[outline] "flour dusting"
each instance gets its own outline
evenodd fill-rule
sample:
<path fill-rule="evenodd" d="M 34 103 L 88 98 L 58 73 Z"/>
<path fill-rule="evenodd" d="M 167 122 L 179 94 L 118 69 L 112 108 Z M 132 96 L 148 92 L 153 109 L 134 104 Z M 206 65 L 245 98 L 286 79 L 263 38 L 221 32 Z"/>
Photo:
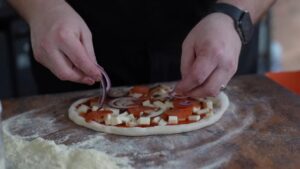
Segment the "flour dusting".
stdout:
<path fill-rule="evenodd" d="M 0 169 L 5 169 L 5 164 L 4 159 L 0 159 Z"/>
<path fill-rule="evenodd" d="M 74 169 L 118 169 L 120 168 L 129 169 L 133 168 L 129 164 L 129 160 L 125 157 L 119 158 L 109 155 L 104 152 L 99 151 L 92 149 L 88 149 L 78 148 L 61 144 L 57 144 L 53 141 L 46 140 L 40 137 L 35 138 L 37 134 L 35 133 L 31 136 L 22 137 L 14 135 L 12 135 L 9 131 L 10 122 L 20 117 L 20 115 L 3 122 L 4 143 L 6 151 L 6 160 L 8 169 Z M 22 119 L 25 124 L 28 119 Z M 31 141 L 27 141 L 28 138 L 33 138 Z"/>
<path fill-rule="evenodd" d="M 214 125 L 195 131 L 186 133 L 160 136 L 132 137 L 119 136 L 96 132 L 80 127 L 76 126 L 67 119 L 66 114 L 68 107 L 65 105 L 61 105 L 56 109 L 50 106 L 46 108 L 29 111 L 9 119 L 4 122 L 5 145 L 7 150 L 7 156 L 9 164 L 13 164 L 16 169 L 35 169 L 39 168 L 48 169 L 47 167 L 41 167 L 42 163 L 46 163 L 54 169 L 77 169 L 74 167 L 80 167 L 86 169 L 88 165 L 92 165 L 96 168 L 131 168 L 160 169 L 205 168 L 217 168 L 229 162 L 236 151 L 235 146 L 232 142 L 235 138 L 246 132 L 253 123 L 258 120 L 262 122 L 264 119 L 268 118 L 271 107 L 264 106 L 266 113 L 258 116 L 251 110 L 241 108 L 242 101 L 237 100 L 234 104 L 232 103 L 221 119 Z M 253 99 L 245 98 L 244 102 L 248 103 L 256 103 Z"/>

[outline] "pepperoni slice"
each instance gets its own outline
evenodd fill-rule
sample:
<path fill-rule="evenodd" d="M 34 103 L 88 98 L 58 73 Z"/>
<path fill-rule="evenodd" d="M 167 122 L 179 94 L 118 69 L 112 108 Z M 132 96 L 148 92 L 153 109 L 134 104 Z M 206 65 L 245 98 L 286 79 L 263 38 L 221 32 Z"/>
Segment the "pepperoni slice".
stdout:
<path fill-rule="evenodd" d="M 162 116 L 162 118 L 166 119 L 167 121 L 168 116 L 177 116 L 180 121 L 185 120 L 189 117 L 188 116 L 192 115 L 192 107 L 186 107 L 188 108 L 175 109 L 177 108 L 173 109 L 170 109 L 166 111 L 165 112 Z"/>
<path fill-rule="evenodd" d="M 92 111 L 81 115 L 85 118 L 86 122 L 96 121 L 97 122 L 103 122 L 103 120 L 105 116 L 105 115 L 110 114 L 112 114 L 112 111 L 110 110 L 103 110 L 99 111 Z"/>
<path fill-rule="evenodd" d="M 138 93 L 144 95 L 142 96 L 147 96 L 149 94 L 150 88 L 146 86 L 134 86 L 130 91 L 130 93 Z"/>
<path fill-rule="evenodd" d="M 148 113 L 155 111 L 156 111 L 156 108 L 152 107 L 143 106 L 140 106 L 136 107 L 128 108 L 128 112 L 131 114 L 132 114 L 137 118 L 141 117 L 140 116 L 140 114 L 141 112 Z"/>
<path fill-rule="evenodd" d="M 133 97 L 121 97 L 110 101 L 109 104 L 112 107 L 120 109 L 125 109 L 133 107 L 137 107 L 138 106 L 143 102 L 138 99 Z"/>
<path fill-rule="evenodd" d="M 194 106 L 199 106 L 199 104 L 193 100 L 189 99 L 177 99 L 173 100 L 173 102 L 174 108 L 179 109 L 183 109 L 188 108 L 193 109 Z"/>

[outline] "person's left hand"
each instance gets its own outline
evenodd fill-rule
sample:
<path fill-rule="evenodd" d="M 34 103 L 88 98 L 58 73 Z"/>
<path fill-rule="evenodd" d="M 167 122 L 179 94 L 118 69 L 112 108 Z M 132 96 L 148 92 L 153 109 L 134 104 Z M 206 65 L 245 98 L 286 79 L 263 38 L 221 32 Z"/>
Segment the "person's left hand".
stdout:
<path fill-rule="evenodd" d="M 220 13 L 213 13 L 202 19 L 191 31 L 187 36 L 182 45 L 181 68 L 182 80 L 177 85 L 175 91 L 180 94 L 195 97 L 199 97 L 216 96 L 219 92 L 222 86 L 226 86 L 229 81 L 235 73 L 237 69 L 239 56 L 241 48 L 241 41 L 236 29 L 235 31 L 233 20 L 227 15 Z"/>

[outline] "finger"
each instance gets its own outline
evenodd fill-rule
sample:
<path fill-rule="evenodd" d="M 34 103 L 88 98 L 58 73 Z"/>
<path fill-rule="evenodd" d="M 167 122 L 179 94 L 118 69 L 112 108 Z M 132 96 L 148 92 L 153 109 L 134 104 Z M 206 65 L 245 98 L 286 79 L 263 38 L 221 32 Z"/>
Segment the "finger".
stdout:
<path fill-rule="evenodd" d="M 54 50 L 50 55 L 48 58 L 52 58 L 47 60 L 47 64 L 45 66 L 49 68 L 51 72 L 52 72 L 61 80 L 66 80 L 74 82 L 86 84 L 91 85 L 95 83 L 95 82 L 92 78 L 88 77 L 83 73 L 75 67 L 72 64 L 70 60 L 66 57 L 65 57 L 63 53 L 57 50 Z"/>
<path fill-rule="evenodd" d="M 223 85 L 227 85 L 232 76 L 232 75 L 222 69 L 218 68 L 214 70 L 214 71 L 203 84 L 187 94 L 188 96 L 195 97 L 199 97 L 201 98 L 211 96 L 216 96 L 220 91 Z"/>
<path fill-rule="evenodd" d="M 181 63 L 181 72 L 182 78 L 183 80 L 191 67 L 195 59 L 195 55 L 193 45 L 189 43 L 185 42 L 184 42 L 182 46 Z"/>
<path fill-rule="evenodd" d="M 89 29 L 87 27 L 87 30 L 83 30 L 81 34 L 81 42 L 83 45 L 88 55 L 92 60 L 92 62 L 93 60 L 96 64 L 97 62 L 94 50 L 93 44 L 92 35 Z"/>
<path fill-rule="evenodd" d="M 95 62 L 89 57 L 85 49 L 79 39 L 74 36 L 70 35 L 65 35 L 68 36 L 64 38 L 62 43 L 61 44 L 61 49 L 63 52 L 69 59 L 72 63 L 73 64 L 87 76 L 92 77 L 94 80 L 99 81 L 101 77 L 101 73 Z"/>
<path fill-rule="evenodd" d="M 210 75 L 216 67 L 216 62 L 212 62 L 214 61 L 208 57 L 206 57 L 198 56 L 195 61 L 190 70 L 191 71 L 187 73 L 186 77 L 179 82 L 176 87 L 175 91 L 176 91 L 179 93 L 183 94 L 187 93 L 197 87 L 203 84 L 204 82 Z"/>

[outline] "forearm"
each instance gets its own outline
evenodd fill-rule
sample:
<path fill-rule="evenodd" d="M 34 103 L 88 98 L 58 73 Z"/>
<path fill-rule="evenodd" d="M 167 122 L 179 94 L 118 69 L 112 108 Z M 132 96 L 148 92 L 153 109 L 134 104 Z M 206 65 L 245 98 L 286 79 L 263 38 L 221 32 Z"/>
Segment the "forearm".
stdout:
<path fill-rule="evenodd" d="M 8 0 L 8 1 L 16 10 L 28 23 L 36 17 L 37 17 L 43 13 L 50 10 L 54 7 L 56 7 L 62 5 L 66 3 L 64 0 Z"/>
<path fill-rule="evenodd" d="M 218 0 L 217 3 L 225 3 L 233 5 L 243 10 L 246 10 L 250 12 L 250 15 L 253 22 L 256 23 L 263 15 L 272 5 L 277 0 Z"/>

